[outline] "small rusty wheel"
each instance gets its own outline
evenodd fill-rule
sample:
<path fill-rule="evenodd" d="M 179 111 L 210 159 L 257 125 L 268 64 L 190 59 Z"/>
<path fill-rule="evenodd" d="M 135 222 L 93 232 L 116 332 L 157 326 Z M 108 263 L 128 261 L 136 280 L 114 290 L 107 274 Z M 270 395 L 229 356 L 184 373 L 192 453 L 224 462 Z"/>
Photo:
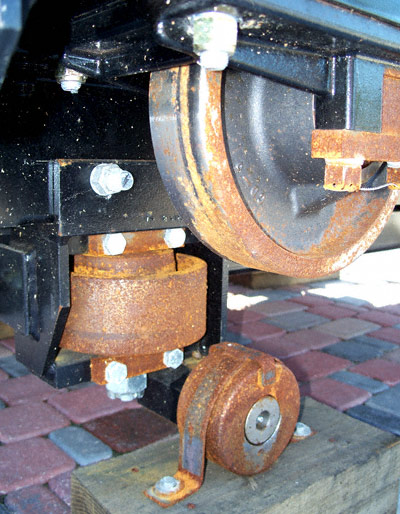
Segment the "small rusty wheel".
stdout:
<path fill-rule="evenodd" d="M 210 248 L 221 255 L 246 266 L 291 276 L 316 277 L 335 272 L 351 262 L 369 247 L 379 234 L 396 203 L 397 193 L 386 189 L 372 192 L 341 193 L 324 190 L 324 160 L 311 158 L 311 134 L 315 128 L 313 95 L 252 74 L 228 69 L 225 73 L 206 72 L 196 65 L 160 71 L 152 74 L 150 86 L 150 114 L 152 138 L 158 167 L 167 189 L 177 209 L 192 231 Z"/>
<path fill-rule="evenodd" d="M 231 471 L 243 475 L 252 475 L 268 469 L 284 450 L 292 435 L 297 421 L 299 409 L 299 392 L 296 380 L 290 370 L 284 366 L 282 362 L 266 354 L 231 343 L 222 343 L 211 348 L 210 355 L 203 360 L 189 376 L 182 390 L 178 406 L 178 426 L 182 436 L 185 431 L 193 434 L 188 419 L 196 420 L 195 410 L 203 408 L 192 400 L 199 397 L 198 391 L 199 387 L 204 388 L 201 392 L 201 397 L 211 405 L 205 439 L 206 457 Z M 215 374 L 219 376 L 218 386 L 208 392 L 205 378 Z"/>

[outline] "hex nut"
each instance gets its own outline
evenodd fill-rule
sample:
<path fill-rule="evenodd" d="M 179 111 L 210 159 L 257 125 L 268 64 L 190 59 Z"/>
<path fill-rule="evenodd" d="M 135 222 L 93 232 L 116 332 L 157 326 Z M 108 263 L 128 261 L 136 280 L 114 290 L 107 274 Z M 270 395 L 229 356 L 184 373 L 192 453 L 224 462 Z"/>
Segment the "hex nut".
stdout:
<path fill-rule="evenodd" d="M 156 491 L 162 494 L 170 494 L 175 492 L 179 489 L 180 485 L 180 481 L 175 478 L 176 477 L 170 476 L 164 476 L 156 483 L 154 487 L 155 487 Z"/>
<path fill-rule="evenodd" d="M 59 81 L 60 85 L 63 90 L 72 94 L 77 94 L 81 86 L 86 80 L 87 77 L 83 74 L 75 70 L 69 68 L 65 68 L 59 77 Z"/>
<path fill-rule="evenodd" d="M 312 429 L 307 425 L 301 422 L 297 422 L 299 423 L 296 423 L 296 427 L 294 432 L 294 436 L 303 438 L 308 437 L 312 434 Z"/>
<path fill-rule="evenodd" d="M 104 235 L 102 241 L 104 253 L 107 255 L 120 255 L 124 253 L 127 243 L 125 237 L 120 232 L 115 234 L 108 234 Z"/>
<path fill-rule="evenodd" d="M 105 379 L 107 383 L 111 383 L 118 384 L 122 383 L 127 377 L 127 366 L 124 364 L 116 361 L 112 361 L 106 366 L 105 373 Z"/>
<path fill-rule="evenodd" d="M 182 228 L 177 228 L 173 229 L 169 229 L 165 230 L 164 237 L 164 241 L 168 247 L 172 249 L 175 248 L 182 247 L 185 243 L 186 237 L 186 233 L 184 229 Z"/>
<path fill-rule="evenodd" d="M 93 168 L 90 177 L 90 184 L 95 193 L 101 196 L 110 197 L 111 195 L 126 191 L 132 188 L 134 181 L 132 174 L 129 171 L 121 169 L 120 166 L 114 163 L 101 163 Z"/>
<path fill-rule="evenodd" d="M 193 19 L 193 50 L 200 57 L 199 64 L 206 69 L 212 71 L 223 71 L 227 66 L 229 61 L 229 57 L 234 54 L 236 48 L 238 27 L 236 16 L 224 12 L 212 11 L 196 14 Z"/>
<path fill-rule="evenodd" d="M 122 401 L 131 401 L 138 398 L 142 398 L 144 394 L 145 390 L 147 386 L 147 374 L 143 374 L 133 377 L 125 378 L 122 382 L 116 383 L 111 382 L 106 384 L 106 389 L 108 397 L 112 399 L 119 399 Z"/>
<path fill-rule="evenodd" d="M 165 366 L 169 368 L 176 369 L 181 365 L 184 359 L 184 353 L 182 350 L 178 349 L 174 349 L 174 350 L 164 352 L 163 358 L 163 362 Z"/>

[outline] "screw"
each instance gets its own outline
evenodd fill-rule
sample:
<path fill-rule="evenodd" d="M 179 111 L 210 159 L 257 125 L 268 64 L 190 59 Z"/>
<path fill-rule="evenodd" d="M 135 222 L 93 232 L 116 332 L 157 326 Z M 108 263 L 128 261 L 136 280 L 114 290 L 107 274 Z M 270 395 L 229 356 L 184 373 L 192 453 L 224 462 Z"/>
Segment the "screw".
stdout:
<path fill-rule="evenodd" d="M 124 251 L 127 243 L 125 237 L 120 232 L 115 234 L 107 234 L 104 236 L 102 241 L 104 253 L 107 255 L 121 255 Z"/>
<path fill-rule="evenodd" d="M 183 246 L 185 242 L 186 238 L 186 233 L 184 229 L 182 228 L 178 228 L 174 229 L 169 229 L 165 230 L 164 236 L 164 240 L 168 247 L 171 248 L 177 248 Z"/>
<path fill-rule="evenodd" d="M 159 480 L 154 486 L 157 491 L 162 494 L 171 494 L 175 492 L 179 489 L 180 483 L 181 482 L 174 477 L 172 476 L 165 476 Z"/>
<path fill-rule="evenodd" d="M 299 423 L 296 423 L 296 427 L 294 432 L 294 436 L 304 438 L 309 437 L 312 433 L 312 429 L 307 425 L 301 422 L 297 422 Z"/>
<path fill-rule="evenodd" d="M 62 72 L 59 78 L 59 82 L 63 90 L 72 94 L 77 94 L 81 86 L 86 80 L 87 77 L 83 74 L 74 70 L 69 68 L 65 68 Z"/>
<path fill-rule="evenodd" d="M 227 66 L 229 61 L 229 57 L 234 54 L 236 48 L 238 27 L 236 16 L 224 12 L 212 11 L 196 14 L 193 19 L 193 50 L 199 57 L 199 64 L 207 70 L 216 71 L 223 71 Z"/>
<path fill-rule="evenodd" d="M 127 378 L 127 367 L 125 364 L 115 361 L 113 361 L 107 365 L 105 371 L 105 378 L 107 383 L 111 383 L 118 384 Z"/>
<path fill-rule="evenodd" d="M 178 349 L 174 349 L 174 350 L 164 352 L 163 359 L 163 363 L 168 367 L 174 369 L 178 368 L 182 363 L 184 359 L 184 354 L 182 350 Z"/>
<path fill-rule="evenodd" d="M 131 189 L 133 185 L 134 181 L 132 174 L 129 171 L 121 169 L 116 163 L 103 163 L 96 166 L 92 171 L 90 177 L 90 183 L 93 190 L 99 195 L 109 197 L 114 194 Z"/>

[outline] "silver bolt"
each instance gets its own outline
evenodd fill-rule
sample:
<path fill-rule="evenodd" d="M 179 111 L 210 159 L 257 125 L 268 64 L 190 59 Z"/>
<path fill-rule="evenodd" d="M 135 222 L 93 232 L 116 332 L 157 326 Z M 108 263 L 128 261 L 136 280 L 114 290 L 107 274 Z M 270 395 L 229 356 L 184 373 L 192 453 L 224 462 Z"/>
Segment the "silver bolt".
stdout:
<path fill-rule="evenodd" d="M 90 183 L 92 188 L 98 195 L 102 196 L 109 197 L 113 194 L 119 193 L 122 191 L 126 191 L 132 188 L 134 181 L 132 174 L 129 171 L 121 169 L 116 163 L 103 163 L 96 166 L 92 171 L 90 177 Z"/>
<path fill-rule="evenodd" d="M 304 438 L 310 436 L 312 433 L 312 429 L 307 425 L 301 422 L 297 422 L 299 423 L 296 423 L 296 427 L 294 432 L 294 436 Z"/>
<path fill-rule="evenodd" d="M 173 229 L 169 229 L 165 230 L 164 236 L 164 240 L 166 244 L 169 248 L 177 248 L 183 246 L 185 242 L 186 238 L 186 233 L 184 229 L 182 228 L 177 228 Z"/>
<path fill-rule="evenodd" d="M 229 61 L 229 57 L 234 54 L 236 48 L 237 40 L 238 25 L 236 17 L 228 13 L 212 11 L 197 14 L 193 18 L 193 50 L 199 57 L 199 64 L 207 70 L 216 71 L 223 71 L 227 66 Z"/>
<path fill-rule="evenodd" d="M 131 401 L 138 398 L 142 398 L 145 390 L 147 386 L 147 374 L 143 374 L 134 377 L 126 378 L 119 383 L 111 382 L 106 384 L 106 388 L 108 397 L 112 399 L 119 399 L 122 401 Z"/>
<path fill-rule="evenodd" d="M 178 349 L 174 349 L 174 350 L 164 352 L 163 358 L 163 362 L 167 368 L 168 367 L 174 369 L 178 368 L 182 363 L 184 359 L 184 353 L 182 350 Z"/>
<path fill-rule="evenodd" d="M 274 435 L 280 427 L 281 417 L 279 405 L 276 399 L 271 396 L 267 396 L 254 403 L 248 413 L 245 423 L 245 435 L 250 444 L 259 445 L 264 443 Z"/>
<path fill-rule="evenodd" d="M 165 476 L 159 480 L 154 486 L 157 491 L 158 492 L 162 494 L 170 494 L 175 492 L 179 489 L 180 485 L 180 481 L 175 478 L 176 477 L 170 476 Z"/>
<path fill-rule="evenodd" d="M 115 234 L 108 234 L 104 235 L 102 241 L 104 253 L 107 255 L 121 255 L 124 251 L 127 243 L 125 237 L 120 232 Z"/>
<path fill-rule="evenodd" d="M 387 162 L 387 167 L 389 168 L 396 169 L 400 168 L 400 162 Z"/>
<path fill-rule="evenodd" d="M 121 384 L 127 377 L 127 367 L 125 364 L 115 361 L 113 361 L 107 365 L 105 371 L 105 378 L 108 384 L 109 383 Z"/>
<path fill-rule="evenodd" d="M 65 68 L 60 76 L 59 81 L 60 85 L 63 90 L 72 94 L 77 94 L 81 86 L 86 80 L 87 77 L 83 74 L 79 72 L 69 68 Z"/>

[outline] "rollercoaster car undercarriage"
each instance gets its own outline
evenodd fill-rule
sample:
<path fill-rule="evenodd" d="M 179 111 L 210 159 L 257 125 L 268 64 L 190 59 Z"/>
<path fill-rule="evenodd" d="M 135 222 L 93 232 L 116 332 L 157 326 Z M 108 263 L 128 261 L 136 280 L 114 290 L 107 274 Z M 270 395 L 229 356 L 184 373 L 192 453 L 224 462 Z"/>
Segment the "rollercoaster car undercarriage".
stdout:
<path fill-rule="evenodd" d="M 374 242 L 395 207 L 400 181 L 400 18 L 394 1 L 377 7 L 373 1 L 271 0 L 231 0 L 222 3 L 206 0 L 129 1 L 91 0 L 71 2 L 8 0 L 0 3 L 0 109 L 2 122 L 0 129 L 0 319 L 14 328 L 17 358 L 39 377 L 59 388 L 90 380 L 106 386 L 109 396 L 124 401 L 134 398 L 173 419 L 180 389 L 177 419 L 181 437 L 180 461 L 176 477 L 166 477 L 145 493 L 162 506 L 169 506 L 196 491 L 202 483 L 205 456 L 232 471 L 247 475 L 266 470 L 284 449 L 293 434 L 299 410 L 299 391 L 293 375 L 279 360 L 225 341 L 227 279 L 234 262 L 246 267 L 299 277 L 318 277 L 337 271 L 353 261 Z M 184 356 L 194 350 L 204 357 L 187 379 Z"/>

